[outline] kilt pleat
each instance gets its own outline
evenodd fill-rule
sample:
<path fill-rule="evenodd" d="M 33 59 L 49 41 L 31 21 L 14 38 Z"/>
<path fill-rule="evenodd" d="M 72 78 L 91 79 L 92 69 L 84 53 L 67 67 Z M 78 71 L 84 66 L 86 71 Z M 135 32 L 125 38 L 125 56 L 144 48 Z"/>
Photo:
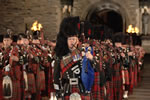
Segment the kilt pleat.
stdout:
<path fill-rule="evenodd" d="M 101 99 L 100 95 L 101 96 L 100 92 L 101 94 L 100 89 L 101 91 L 100 82 L 100 76 L 99 72 L 95 72 L 94 77 L 94 83 L 91 91 L 93 92 L 91 92 L 93 100 L 101 100 L 100 97 Z"/>
<path fill-rule="evenodd" d="M 114 95 L 113 92 L 113 83 L 114 82 L 110 81 L 106 83 L 107 92 L 107 96 L 108 100 L 113 100 Z"/>
<path fill-rule="evenodd" d="M 113 77 L 113 78 L 114 82 L 113 80 L 114 94 L 114 100 L 122 100 L 123 94 L 123 90 L 122 77 L 120 69 L 120 64 L 119 63 L 115 65 L 114 66 L 114 72 L 115 70 L 114 74 L 115 73 Z"/>
<path fill-rule="evenodd" d="M 135 65 L 134 68 L 134 85 L 136 88 L 137 84 L 137 65 Z"/>
<path fill-rule="evenodd" d="M 44 71 L 38 71 L 37 74 L 36 78 L 36 82 L 37 90 L 40 91 L 45 90 L 45 75 Z"/>
<path fill-rule="evenodd" d="M 104 89 L 105 87 L 104 86 L 100 88 L 100 100 L 105 100 L 105 96 Z"/>
<path fill-rule="evenodd" d="M 28 91 L 31 93 L 36 93 L 36 88 L 35 81 L 35 77 L 33 73 L 27 73 L 28 79 Z"/>
<path fill-rule="evenodd" d="M 20 81 L 16 80 L 11 81 L 13 82 L 13 91 L 11 100 L 21 100 L 21 92 Z"/>
<path fill-rule="evenodd" d="M 130 74 L 130 83 L 129 92 L 131 95 L 133 91 L 133 87 L 134 81 L 133 82 L 134 79 L 134 74 L 132 66 L 130 66 L 130 72 L 129 70 Z"/>

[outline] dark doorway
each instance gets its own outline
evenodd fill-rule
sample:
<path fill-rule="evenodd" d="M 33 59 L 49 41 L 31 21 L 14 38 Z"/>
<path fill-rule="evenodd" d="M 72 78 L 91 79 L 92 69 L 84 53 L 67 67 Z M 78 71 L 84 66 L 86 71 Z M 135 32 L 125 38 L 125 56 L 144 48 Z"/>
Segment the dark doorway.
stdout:
<path fill-rule="evenodd" d="M 106 26 L 113 30 L 114 33 L 119 32 L 123 32 L 123 21 L 122 16 L 118 13 L 112 10 L 106 9 L 101 11 L 95 12 L 93 12 L 89 18 L 89 20 L 92 24 L 93 25 L 97 25 L 95 26 L 99 25 Z"/>

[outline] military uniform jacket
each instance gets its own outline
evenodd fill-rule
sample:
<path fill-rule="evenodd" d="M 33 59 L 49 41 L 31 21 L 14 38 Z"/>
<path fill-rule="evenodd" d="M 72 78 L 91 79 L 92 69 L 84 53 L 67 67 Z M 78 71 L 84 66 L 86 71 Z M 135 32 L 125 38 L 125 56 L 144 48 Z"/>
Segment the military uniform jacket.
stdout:
<path fill-rule="evenodd" d="M 64 85 L 67 83 L 68 84 L 76 84 L 76 82 L 74 83 L 70 82 L 71 79 L 77 79 L 78 81 L 77 85 L 82 84 L 81 79 L 81 75 L 82 63 L 82 58 L 80 54 L 80 51 L 76 49 L 77 50 L 75 50 L 67 55 L 62 57 L 62 59 L 60 59 L 56 57 L 54 68 L 54 87 L 56 91 L 56 96 L 59 97 L 63 96 L 63 92 L 66 92 L 67 91 Z M 79 94 L 83 92 L 85 92 L 85 90 L 83 86 L 83 84 L 82 86 L 80 85 L 81 86 L 77 88 L 81 88 L 79 90 Z M 72 92 L 71 90 L 70 93 Z"/>

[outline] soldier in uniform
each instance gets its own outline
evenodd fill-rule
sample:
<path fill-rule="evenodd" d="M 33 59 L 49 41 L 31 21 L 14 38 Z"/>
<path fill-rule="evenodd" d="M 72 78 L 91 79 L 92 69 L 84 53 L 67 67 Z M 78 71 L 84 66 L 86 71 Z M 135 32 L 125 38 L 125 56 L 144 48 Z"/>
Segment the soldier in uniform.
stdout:
<path fill-rule="evenodd" d="M 12 42 L 12 40 L 10 36 L 9 35 L 5 35 L 3 41 L 5 53 L 3 52 L 5 54 L 3 60 L 3 66 L 4 64 L 3 73 L 3 91 L 4 97 L 5 99 L 20 100 L 21 98 L 20 84 L 21 72 L 20 68 L 21 68 L 19 64 L 18 63 L 19 59 L 18 56 L 18 52 L 16 47 L 10 47 Z"/>
<path fill-rule="evenodd" d="M 38 32 L 34 33 L 34 34 L 32 42 L 32 51 L 34 52 L 32 52 L 34 56 L 33 59 L 35 59 L 31 61 L 30 66 L 34 73 L 36 84 L 36 99 L 41 99 L 41 97 L 48 98 L 46 97 L 50 95 L 50 92 L 52 92 L 52 90 L 50 90 L 52 83 L 53 82 L 49 80 L 51 80 L 52 71 L 50 70 L 53 70 L 49 67 L 51 67 L 50 65 L 51 57 L 50 52 L 47 47 L 46 49 L 43 43 L 42 45 L 39 39 L 39 36 L 40 32 Z M 47 83 L 50 82 L 50 84 Z"/>
<path fill-rule="evenodd" d="M 64 96 L 64 100 L 89 100 L 91 99 L 90 94 L 90 90 L 86 90 L 86 87 L 82 84 L 84 83 L 82 79 L 83 77 L 81 71 L 81 70 L 86 72 L 87 71 L 90 73 L 90 70 L 84 70 L 83 69 L 82 57 L 81 52 L 78 45 L 79 43 L 78 34 L 79 32 L 77 26 L 76 17 L 70 17 L 63 19 L 62 24 L 61 22 L 59 33 L 57 37 L 57 40 L 55 50 L 56 55 L 54 67 L 54 87 L 56 91 L 56 96 L 58 100 L 62 100 Z M 86 58 L 91 61 L 93 60 L 93 56 L 90 52 L 86 52 L 88 53 L 85 53 Z M 90 81 L 92 82 L 92 78 Z"/>
<path fill-rule="evenodd" d="M 25 33 L 20 33 L 18 36 L 18 38 L 17 43 L 20 50 L 19 51 L 19 62 L 22 66 L 21 70 L 22 72 L 21 80 L 21 84 L 22 98 L 20 99 L 31 99 L 31 95 L 29 91 L 28 92 L 29 88 L 28 82 L 29 84 L 28 79 L 28 70 L 29 56 L 28 47 L 29 49 L 29 40 L 27 39 L 27 35 L 23 34 Z"/>
<path fill-rule="evenodd" d="M 9 56 L 11 49 L 12 40 L 10 36 L 11 35 L 5 34 L 3 37 L 3 44 L 1 50 L 1 61 L 2 75 L 2 87 L 3 99 L 8 98 L 12 98 L 12 79 L 10 77 L 11 73 L 9 63 L 10 56 Z M 9 88 L 7 87 L 6 89 L 5 85 L 6 87 L 5 83 L 6 84 L 8 85 L 9 83 Z M 5 80 L 9 79 L 7 80 L 10 80 L 6 82 Z M 8 92 L 9 90 L 9 94 Z"/>
<path fill-rule="evenodd" d="M 23 39 L 24 37 L 24 33 L 19 33 L 19 35 L 17 37 L 17 44 L 13 46 L 11 53 L 11 57 L 13 57 L 10 61 L 11 67 L 13 68 L 14 72 L 14 76 L 15 78 L 13 84 L 14 88 L 13 90 L 15 91 L 13 91 L 15 94 L 15 98 L 19 100 L 24 98 L 24 83 L 23 72 L 24 60 L 25 62 L 24 55 L 24 50 L 23 52 L 22 47 L 24 43 Z M 14 58 L 19 59 L 17 60 L 11 60 Z"/>
<path fill-rule="evenodd" d="M 124 93 L 123 94 L 123 98 L 126 99 L 128 98 L 129 84 L 130 80 L 129 73 L 130 65 L 130 61 L 129 56 L 133 55 L 132 54 L 131 50 L 130 52 L 129 43 L 130 45 L 129 41 L 130 37 L 129 39 L 129 35 L 124 35 L 123 37 L 122 50 L 125 55 L 126 56 L 122 57 L 122 73 L 123 87 Z"/>
<path fill-rule="evenodd" d="M 115 63 L 113 67 L 113 72 L 114 70 L 113 75 L 113 79 L 114 83 L 113 81 L 114 89 L 114 100 L 122 100 L 123 96 L 123 88 L 122 75 L 121 70 L 122 72 L 122 57 L 125 57 L 124 53 L 122 51 L 122 41 L 123 33 L 116 33 L 113 38 L 113 40 L 115 47 L 115 55 L 116 59 Z"/>
<path fill-rule="evenodd" d="M 41 98 L 41 91 L 40 87 L 41 89 L 40 85 L 44 85 L 45 87 L 45 83 L 41 83 L 40 79 L 44 76 L 39 77 L 40 65 L 41 52 L 37 47 L 37 45 L 40 45 L 39 35 L 38 37 L 39 33 L 39 31 L 36 32 L 34 32 L 33 35 L 32 42 L 30 46 L 31 46 L 31 48 L 32 56 L 30 56 L 29 65 L 29 69 L 31 69 L 34 79 L 33 81 L 32 79 L 33 87 L 35 88 L 31 88 L 34 90 L 31 90 L 33 94 L 32 93 L 32 98 L 33 100 L 35 99 L 40 100 Z M 42 65 L 41 67 L 43 68 Z"/>
<path fill-rule="evenodd" d="M 7 34 L 6 33 L 3 37 L 3 43 L 2 47 L 3 45 L 2 49 L 5 50 L 11 46 L 12 42 L 11 36 Z"/>

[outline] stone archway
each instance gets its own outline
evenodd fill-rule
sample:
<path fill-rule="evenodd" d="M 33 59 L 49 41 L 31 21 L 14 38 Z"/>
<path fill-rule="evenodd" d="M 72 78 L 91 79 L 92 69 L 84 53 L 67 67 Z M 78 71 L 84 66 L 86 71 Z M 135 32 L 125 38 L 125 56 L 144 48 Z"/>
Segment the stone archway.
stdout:
<path fill-rule="evenodd" d="M 98 25 L 105 26 L 109 27 L 112 31 L 113 30 L 114 33 L 119 32 L 123 32 L 123 19 L 121 15 L 117 12 L 113 10 L 107 9 L 102 10 L 97 12 L 93 12 L 91 15 L 88 20 L 94 25 Z"/>
<path fill-rule="evenodd" d="M 81 19 L 84 20 L 90 20 L 90 19 L 92 15 L 93 14 L 99 12 L 107 11 L 108 12 L 113 12 L 121 16 L 122 18 L 122 29 L 123 27 L 122 31 L 125 32 L 128 24 L 131 23 L 128 21 L 130 21 L 127 13 L 125 9 L 120 5 L 119 4 L 109 0 L 106 1 L 96 2 L 92 4 L 86 8 L 81 16 Z"/>

